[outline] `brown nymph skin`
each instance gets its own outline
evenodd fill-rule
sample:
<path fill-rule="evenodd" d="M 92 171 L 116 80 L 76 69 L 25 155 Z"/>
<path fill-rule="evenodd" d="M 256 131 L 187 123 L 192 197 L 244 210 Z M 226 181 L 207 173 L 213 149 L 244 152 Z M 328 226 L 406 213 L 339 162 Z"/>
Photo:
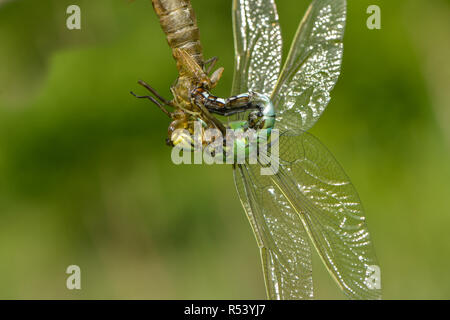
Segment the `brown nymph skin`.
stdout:
<path fill-rule="evenodd" d="M 169 141 L 173 131 L 177 129 L 186 129 L 190 130 L 194 121 L 200 118 L 211 128 L 217 128 L 224 132 L 225 129 L 222 123 L 213 116 L 209 112 L 204 106 L 195 104 L 192 94 L 198 88 L 203 88 L 206 90 L 210 90 L 215 87 L 223 72 L 223 68 L 219 68 L 209 77 L 209 70 L 204 69 L 206 64 L 203 59 L 202 48 L 199 31 L 195 15 L 191 5 L 190 0 L 152 0 L 153 7 L 159 19 L 161 27 L 165 34 L 177 65 L 178 73 L 178 77 L 171 89 L 174 98 L 168 104 L 176 109 L 168 115 L 174 120 L 169 127 Z"/>

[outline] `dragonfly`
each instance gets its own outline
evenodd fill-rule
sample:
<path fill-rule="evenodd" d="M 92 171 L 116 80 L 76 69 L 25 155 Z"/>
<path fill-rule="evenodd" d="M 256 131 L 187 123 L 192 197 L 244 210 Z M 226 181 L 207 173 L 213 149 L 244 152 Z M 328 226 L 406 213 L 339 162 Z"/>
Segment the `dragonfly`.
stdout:
<path fill-rule="evenodd" d="M 258 165 L 243 164 L 235 166 L 234 173 L 235 184 L 242 204 L 252 227 L 260 251 L 267 294 L 271 299 L 313 299 L 312 260 L 311 246 L 315 249 L 332 277 L 347 296 L 354 299 L 381 299 L 380 270 L 359 197 L 352 183 L 334 157 L 320 141 L 308 131 L 320 117 L 330 100 L 330 94 L 339 77 L 343 53 L 343 41 L 346 19 L 346 0 L 314 0 L 309 7 L 298 28 L 286 60 L 282 68 L 282 38 L 275 0 L 234 0 L 232 12 L 235 47 L 235 69 L 231 95 L 254 91 L 268 96 L 275 106 L 276 116 L 275 128 L 283 132 L 279 138 L 280 155 L 278 172 L 272 175 L 260 175 Z M 238 114 L 231 117 L 231 122 L 243 116 Z"/>
<path fill-rule="evenodd" d="M 282 68 L 282 38 L 276 6 L 274 0 L 233 0 L 232 18 L 235 47 L 235 66 L 231 96 L 226 100 L 210 94 L 224 70 L 220 68 L 210 76 L 202 57 L 198 29 L 189 0 L 151 0 L 173 52 L 180 73 L 176 83 L 171 89 L 175 99 L 167 101 L 146 84 L 141 82 L 156 98 L 149 96 L 136 96 L 140 98 L 148 98 L 174 120 L 169 127 L 168 144 L 193 146 L 189 137 L 176 134 L 179 128 L 192 131 L 192 122 L 200 120 L 204 129 L 209 128 L 240 130 L 253 129 L 259 130 L 276 129 L 281 132 L 278 138 L 267 142 L 280 148 L 277 169 L 270 174 L 261 175 L 262 162 L 252 163 L 248 159 L 233 166 L 236 189 L 253 231 L 260 251 L 267 297 L 271 299 L 310 299 L 314 298 L 312 268 L 312 248 L 315 249 L 332 277 L 347 296 L 354 299 L 381 299 L 380 270 L 358 194 L 344 171 L 324 145 L 308 131 L 320 117 L 330 100 L 330 93 L 339 78 L 343 52 L 343 40 L 346 18 L 346 0 L 314 0 L 309 7 L 296 33 L 286 61 Z M 229 116 L 227 125 L 221 123 L 213 114 Z M 168 112 L 162 104 L 176 108 L 174 112 Z M 190 33 L 181 37 L 187 25 Z M 249 141 L 239 141 L 246 146 Z"/>

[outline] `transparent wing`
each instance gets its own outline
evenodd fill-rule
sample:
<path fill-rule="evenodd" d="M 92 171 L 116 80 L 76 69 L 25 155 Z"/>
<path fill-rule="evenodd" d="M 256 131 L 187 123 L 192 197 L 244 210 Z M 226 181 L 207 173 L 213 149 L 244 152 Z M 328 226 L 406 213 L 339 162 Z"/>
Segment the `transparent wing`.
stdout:
<path fill-rule="evenodd" d="M 343 52 L 343 40 L 346 17 L 346 0 L 314 0 L 300 24 L 278 82 L 272 96 L 272 100 L 277 108 L 277 126 L 281 129 L 300 129 L 306 131 L 316 122 L 326 107 L 330 99 L 330 92 L 334 87 L 339 76 Z"/>
<path fill-rule="evenodd" d="M 260 250 L 268 299 L 311 299 L 313 295 L 311 256 L 310 246 L 307 234 L 298 215 L 281 192 L 273 186 L 271 179 L 267 176 L 260 176 L 260 165 L 238 165 L 234 171 L 236 186 L 242 203 L 255 235 Z"/>
<path fill-rule="evenodd" d="M 356 299 L 380 299 L 381 295 L 380 271 L 366 223 L 362 206 L 356 191 L 346 174 L 328 150 L 311 134 L 299 130 L 289 131 L 280 136 L 279 143 L 280 152 L 279 169 L 274 175 L 269 176 L 272 181 L 271 185 L 278 193 L 283 194 L 288 206 L 293 209 L 300 218 L 309 235 L 311 240 L 330 273 L 347 296 Z M 278 211 L 283 210 L 280 204 Z"/>
<path fill-rule="evenodd" d="M 250 91 L 255 91 L 270 96 L 277 81 L 280 72 L 282 55 L 282 40 L 276 7 L 274 0 L 233 0 L 233 27 L 235 46 L 235 67 L 232 91 L 232 96 Z"/>

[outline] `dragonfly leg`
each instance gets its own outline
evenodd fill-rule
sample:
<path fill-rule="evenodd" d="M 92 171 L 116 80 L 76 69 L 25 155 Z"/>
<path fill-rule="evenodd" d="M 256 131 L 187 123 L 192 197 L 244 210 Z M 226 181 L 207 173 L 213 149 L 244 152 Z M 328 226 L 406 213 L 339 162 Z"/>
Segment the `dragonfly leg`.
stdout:
<path fill-rule="evenodd" d="M 226 136 L 226 129 L 222 122 L 216 118 L 211 114 L 207 108 L 202 105 L 197 105 L 203 113 L 206 118 L 212 123 L 214 124 L 216 128 L 217 128 L 221 131 L 222 135 Z"/>
<path fill-rule="evenodd" d="M 204 65 L 206 69 L 206 74 L 210 74 L 211 72 L 218 60 L 218 57 L 215 56 L 209 59 L 204 62 Z"/>
<path fill-rule="evenodd" d="M 151 92 L 154 96 L 160 100 L 164 105 L 173 106 L 173 104 L 169 101 L 162 97 L 158 92 L 145 82 L 141 80 L 139 80 L 138 83 L 139 84 L 141 85 Z"/>
<path fill-rule="evenodd" d="M 172 118 L 172 113 L 171 113 L 166 109 L 164 107 L 161 103 L 151 96 L 138 96 L 134 93 L 131 90 L 130 93 L 137 98 L 141 98 L 140 99 L 144 98 L 148 99 L 155 104 L 170 118 Z"/>

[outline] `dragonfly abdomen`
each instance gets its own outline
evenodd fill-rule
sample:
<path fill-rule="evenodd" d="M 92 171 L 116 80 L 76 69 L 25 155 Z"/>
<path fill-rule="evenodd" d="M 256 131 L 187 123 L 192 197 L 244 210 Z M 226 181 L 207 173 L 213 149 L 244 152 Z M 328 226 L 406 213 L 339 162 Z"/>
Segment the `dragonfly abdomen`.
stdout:
<path fill-rule="evenodd" d="M 227 116 L 253 109 L 255 109 L 250 105 L 251 103 L 249 94 L 242 94 L 235 96 L 230 97 L 226 99 L 220 98 L 211 94 L 205 89 L 200 87 L 194 90 L 191 94 L 195 104 L 198 105 L 202 105 L 208 109 L 211 112 L 225 116 Z"/>
<path fill-rule="evenodd" d="M 153 7 L 158 16 L 162 28 L 165 34 L 169 45 L 173 51 L 176 49 L 183 49 L 192 56 L 199 66 L 203 68 L 204 60 L 203 62 L 202 48 L 200 40 L 200 36 L 194 11 L 189 0 L 152 0 Z"/>
<path fill-rule="evenodd" d="M 205 89 L 200 87 L 192 91 L 191 96 L 195 105 L 202 105 L 207 108 L 210 112 L 224 116 L 229 116 L 235 114 L 253 110 L 249 115 L 246 127 L 256 129 L 271 129 L 275 124 L 275 120 L 276 116 L 274 106 L 269 97 L 255 92 L 245 93 L 230 97 L 226 99 L 216 97 L 211 94 Z"/>

